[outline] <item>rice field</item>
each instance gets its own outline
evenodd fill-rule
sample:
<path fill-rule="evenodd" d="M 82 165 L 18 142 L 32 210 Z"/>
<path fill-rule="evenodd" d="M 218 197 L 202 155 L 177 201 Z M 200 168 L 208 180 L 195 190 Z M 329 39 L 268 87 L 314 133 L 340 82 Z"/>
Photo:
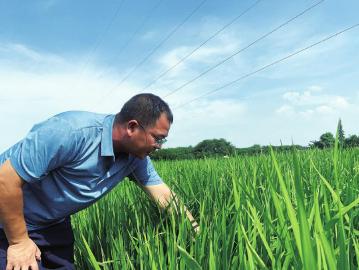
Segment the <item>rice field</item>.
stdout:
<path fill-rule="evenodd" d="M 296 151 L 255 156 L 239 156 L 226 159 L 222 158 L 168 162 L 162 161 L 155 164 L 158 172 L 182 199 L 200 223 L 201 231 L 197 236 L 192 230 L 184 215 L 167 214 L 159 210 L 138 187 L 128 181 L 122 184 L 98 203 L 74 216 L 73 221 L 76 240 L 76 264 L 79 269 L 345 269 L 359 269 L 359 149 L 340 150 L 337 146 L 335 150 L 316 150 Z"/>

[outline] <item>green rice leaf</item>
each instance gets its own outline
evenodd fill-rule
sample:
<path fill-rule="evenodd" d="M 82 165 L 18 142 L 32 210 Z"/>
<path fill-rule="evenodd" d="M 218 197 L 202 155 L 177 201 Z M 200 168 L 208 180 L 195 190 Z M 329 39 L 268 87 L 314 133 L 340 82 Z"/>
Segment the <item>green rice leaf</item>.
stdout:
<path fill-rule="evenodd" d="M 289 194 L 285 183 L 280 169 L 272 148 L 271 149 L 271 155 L 274 166 L 277 173 L 277 176 L 279 181 L 280 187 L 287 209 L 288 216 L 291 224 L 294 235 L 295 240 L 301 259 L 303 259 L 301 243 L 300 235 L 299 226 L 294 208 L 291 202 Z"/>
<path fill-rule="evenodd" d="M 250 251 L 254 256 L 254 257 L 260 268 L 264 269 L 268 269 L 263 261 L 255 250 L 252 246 L 249 241 L 246 233 L 244 228 L 242 224 L 240 225 L 243 233 L 243 236 Z"/>
<path fill-rule="evenodd" d="M 315 211 L 315 228 L 317 233 L 318 233 L 321 243 L 329 269 L 331 270 L 335 270 L 336 268 L 336 262 L 335 258 L 334 251 L 330 243 L 326 237 L 323 227 L 321 219 L 319 210 L 318 195 L 315 195 L 314 205 Z"/>
<path fill-rule="evenodd" d="M 92 266 L 95 270 L 101 270 L 100 266 L 96 259 L 87 242 L 83 235 L 81 234 L 83 242 L 87 251 L 87 253 L 89 257 L 90 262 Z"/>
<path fill-rule="evenodd" d="M 181 257 L 184 261 L 185 263 L 188 267 L 188 269 L 199 270 L 203 269 L 202 268 L 199 264 L 185 249 L 178 245 L 177 246 L 177 247 L 181 255 Z"/>
<path fill-rule="evenodd" d="M 304 193 L 302 183 L 301 173 L 300 171 L 298 158 L 294 149 L 292 151 L 293 156 L 294 170 L 294 174 L 295 192 L 296 196 L 299 215 L 299 225 L 301 242 L 301 246 L 303 254 L 303 264 L 305 269 L 311 269 L 317 265 L 317 264 L 310 236 L 309 226 L 306 214 L 304 202 L 305 198 L 304 197 Z"/>

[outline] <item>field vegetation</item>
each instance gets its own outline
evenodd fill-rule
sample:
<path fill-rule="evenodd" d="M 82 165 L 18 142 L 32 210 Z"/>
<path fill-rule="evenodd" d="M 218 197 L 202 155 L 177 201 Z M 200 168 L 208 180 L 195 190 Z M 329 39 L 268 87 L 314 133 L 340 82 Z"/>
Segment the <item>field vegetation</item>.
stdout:
<path fill-rule="evenodd" d="M 115 190 L 93 206 L 77 214 L 73 219 L 76 241 L 76 262 L 78 269 L 358 269 L 359 261 L 359 149 L 340 149 L 337 142 L 335 149 L 322 150 L 314 149 L 279 152 L 273 151 L 269 153 L 255 155 L 172 161 L 158 161 L 155 165 L 161 176 L 182 199 L 200 223 L 201 231 L 196 235 L 184 215 L 168 214 L 159 210 L 136 185 L 127 181 L 119 185 Z"/>

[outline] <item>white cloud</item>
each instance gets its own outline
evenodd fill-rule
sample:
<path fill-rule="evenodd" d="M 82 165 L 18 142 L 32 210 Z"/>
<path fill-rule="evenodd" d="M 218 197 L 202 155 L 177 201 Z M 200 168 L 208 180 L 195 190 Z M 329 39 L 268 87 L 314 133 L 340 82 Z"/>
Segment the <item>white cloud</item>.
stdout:
<path fill-rule="evenodd" d="M 17 53 L 18 54 L 31 59 L 37 61 L 41 58 L 41 55 L 35 51 L 30 49 L 25 46 L 21 44 L 8 44 L 4 45 L 0 45 L 0 49 L 1 51 Z"/>
<path fill-rule="evenodd" d="M 181 46 L 171 50 L 159 58 L 158 62 L 163 65 L 165 69 L 166 69 L 170 68 L 176 64 L 184 57 L 190 52 L 191 48 L 189 47 L 183 46 Z M 176 72 L 178 72 L 180 67 L 182 70 L 184 66 L 183 64 L 180 65 L 176 67 Z"/>
<path fill-rule="evenodd" d="M 333 108 L 344 109 L 348 108 L 350 104 L 349 103 L 347 100 L 347 98 L 340 96 L 333 96 L 329 101 L 329 103 Z"/>
<path fill-rule="evenodd" d="M 320 113 L 325 114 L 333 113 L 334 111 L 332 107 L 325 105 L 321 105 L 323 106 L 320 106 L 315 109 L 316 111 L 316 112 Z"/>
<path fill-rule="evenodd" d="M 57 113 L 68 110 L 88 110 L 97 112 L 112 113 L 117 112 L 125 101 L 136 93 L 138 87 L 129 83 L 123 83 L 120 88 L 115 86 L 119 84 L 118 78 L 107 73 L 105 77 L 97 78 L 100 67 L 89 67 L 85 74 L 79 67 L 84 65 L 79 61 L 69 60 L 56 55 L 38 52 L 20 44 L 0 44 L 0 79 L 1 83 L 0 100 L 0 113 L 2 117 L 3 132 L 0 144 L 0 152 L 22 138 L 34 123 L 41 121 Z M 37 65 L 36 69 L 27 69 L 29 65 Z M 10 59 L 13 65 L 6 65 Z M 8 57 L 4 61 L 4 56 Z"/>
<path fill-rule="evenodd" d="M 351 104 L 348 102 L 348 98 L 343 96 L 326 94 L 324 93 L 322 88 L 318 86 L 311 86 L 306 90 L 302 92 L 296 91 L 290 91 L 283 94 L 282 98 L 287 104 L 283 105 L 275 111 L 278 113 L 288 112 L 287 108 L 291 108 L 291 114 L 297 113 L 307 117 L 315 113 L 325 114 L 329 114 L 339 112 L 345 110 L 349 108 Z"/>
<path fill-rule="evenodd" d="M 39 52 L 31 48 L 30 48 L 23 44 L 15 43 L 0 43 L 0 54 L 1 58 L 0 63 L 0 68 L 9 67 L 3 65 L 4 62 L 11 63 L 11 66 L 15 66 L 19 67 L 19 65 L 30 62 L 34 64 L 38 63 L 47 64 L 65 64 L 64 59 L 57 55 L 52 54 L 48 53 Z"/>
<path fill-rule="evenodd" d="M 315 110 L 311 109 L 307 109 L 307 110 L 300 111 L 297 113 L 305 119 L 309 119 L 315 114 Z M 295 112 L 294 109 L 292 115 L 295 115 Z"/>
<path fill-rule="evenodd" d="M 311 85 L 313 86 L 309 86 L 308 89 L 309 91 L 314 92 L 322 92 L 323 90 L 324 89 L 320 86 L 316 85 Z"/>
<path fill-rule="evenodd" d="M 86 110 L 107 113 L 114 113 L 118 112 L 123 103 L 140 90 L 140 86 L 132 83 L 124 83 L 119 87 L 119 77 L 108 73 L 100 78 L 96 75 L 101 71 L 101 67 L 93 65 L 87 68 L 85 73 L 80 67 L 84 65 L 80 60 L 76 61 L 49 54 L 37 52 L 23 45 L 19 46 L 7 46 L 11 49 L 14 67 L 6 66 L 0 59 L 0 79 L 1 83 L 0 102 L 0 114 L 5 116 L 2 123 L 4 130 L 0 144 L 0 152 L 10 146 L 23 137 L 34 124 L 62 111 L 71 110 Z M 175 122 L 172 133 L 173 137 L 168 145 L 189 145 L 207 138 L 214 138 L 224 137 L 233 142 L 237 142 L 241 127 L 238 123 L 238 118 L 246 119 L 246 105 L 233 99 L 212 99 L 203 99 L 189 104 L 182 108 L 174 110 Z M 190 91 L 185 94 L 181 94 L 166 99 L 173 108 L 196 97 L 199 93 L 195 91 Z M 22 69 L 25 59 L 29 59 L 33 63 L 37 63 L 39 68 L 32 70 Z M 195 90 L 191 85 L 189 90 Z M 85 59 L 80 55 L 78 59 Z"/>
<path fill-rule="evenodd" d="M 246 104 L 235 100 L 217 99 L 219 100 L 202 100 L 194 102 L 174 111 L 174 122 L 173 127 L 170 133 L 169 142 L 168 146 L 179 145 L 188 145 L 193 144 L 194 140 L 197 143 L 205 139 L 214 138 L 225 138 L 232 142 L 238 142 L 239 138 L 245 134 L 245 131 L 242 131 L 242 124 L 247 118 L 247 108 Z"/>
<path fill-rule="evenodd" d="M 283 105 L 275 111 L 277 112 L 275 113 L 286 115 L 290 115 L 294 114 L 294 108 L 291 106 L 287 105 Z"/>
<path fill-rule="evenodd" d="M 197 70 L 204 65 L 208 68 L 211 64 L 215 64 L 232 54 L 238 49 L 240 41 L 234 34 L 230 34 L 226 33 L 228 34 L 218 36 L 215 40 L 215 42 L 210 42 L 206 44 L 202 47 L 197 50 L 189 57 L 182 63 L 175 68 L 169 75 L 174 76 L 182 75 L 181 72 L 189 70 L 192 72 Z M 171 67 L 176 64 L 194 50 L 196 49 L 201 42 L 195 41 L 191 41 L 188 43 L 192 43 L 195 45 L 181 45 L 174 48 L 166 52 L 159 58 L 158 62 L 163 65 L 166 69 Z M 238 64 L 239 63 L 234 63 L 237 67 Z M 233 65 L 233 63 L 229 62 Z"/>

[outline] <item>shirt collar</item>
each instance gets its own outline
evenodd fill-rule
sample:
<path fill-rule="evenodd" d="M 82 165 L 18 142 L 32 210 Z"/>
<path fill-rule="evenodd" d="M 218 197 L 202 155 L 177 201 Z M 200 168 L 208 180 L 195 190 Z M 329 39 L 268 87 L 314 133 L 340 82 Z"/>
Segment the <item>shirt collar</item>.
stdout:
<path fill-rule="evenodd" d="M 110 156 L 115 157 L 113 148 L 112 133 L 115 116 L 116 115 L 107 115 L 104 120 L 103 125 L 103 127 L 101 139 L 101 156 Z"/>

